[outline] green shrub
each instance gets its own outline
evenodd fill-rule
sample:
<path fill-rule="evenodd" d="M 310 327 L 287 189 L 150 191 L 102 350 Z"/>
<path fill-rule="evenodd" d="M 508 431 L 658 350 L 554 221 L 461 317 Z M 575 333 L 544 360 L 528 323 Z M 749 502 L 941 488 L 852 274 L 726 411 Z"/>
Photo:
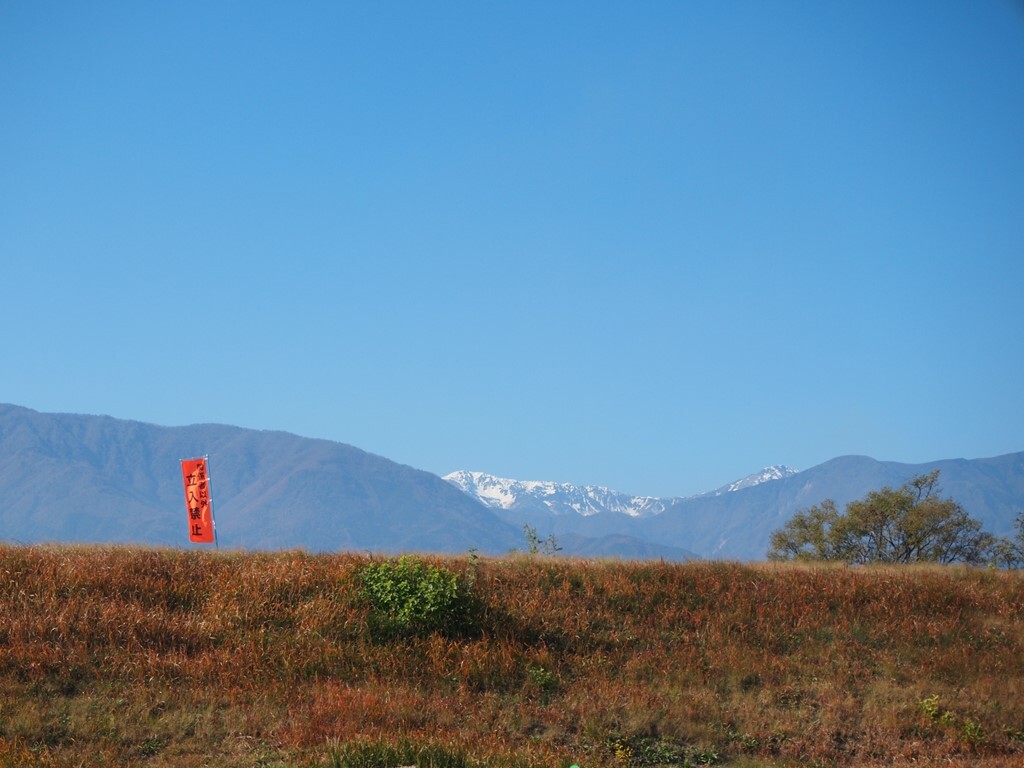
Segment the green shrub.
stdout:
<path fill-rule="evenodd" d="M 936 694 L 917 702 L 918 709 L 930 722 L 946 726 L 953 726 L 956 722 L 956 715 L 952 712 L 948 710 L 943 710 L 939 705 L 939 696 Z"/>
<path fill-rule="evenodd" d="M 722 759 L 715 749 L 701 749 L 674 739 L 646 736 L 634 736 L 630 737 L 611 737 L 607 743 L 615 764 L 635 768 L 644 768 L 658 766 L 679 766 L 683 768 L 705 765 L 716 765 Z"/>
<path fill-rule="evenodd" d="M 980 724 L 968 718 L 961 727 L 960 732 L 961 740 L 965 743 L 974 747 L 978 746 L 986 741 L 986 736 Z"/>
<path fill-rule="evenodd" d="M 404 739 L 395 744 L 376 742 L 359 742 L 339 745 L 331 749 L 327 759 L 329 768 L 396 768 L 400 766 L 415 766 L 419 768 L 468 768 L 470 763 L 465 753 L 460 750 L 434 744 L 418 746 Z"/>
<path fill-rule="evenodd" d="M 418 635 L 440 632 L 448 634 L 461 634 L 472 628 L 474 603 L 470 589 L 461 582 L 457 574 L 447 569 L 404 556 L 397 559 L 365 565 L 360 571 L 361 593 L 371 606 L 370 627 L 375 636 Z"/>
<path fill-rule="evenodd" d="M 536 666 L 532 665 L 527 668 L 527 676 L 531 683 L 542 693 L 550 693 L 556 690 L 558 686 L 558 678 L 554 673 L 542 666 Z"/>

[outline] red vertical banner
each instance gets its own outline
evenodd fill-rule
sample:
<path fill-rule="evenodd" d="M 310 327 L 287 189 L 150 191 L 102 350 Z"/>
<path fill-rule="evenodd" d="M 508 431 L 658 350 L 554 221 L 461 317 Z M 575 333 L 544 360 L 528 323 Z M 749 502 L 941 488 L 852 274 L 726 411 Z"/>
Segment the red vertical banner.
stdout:
<path fill-rule="evenodd" d="M 215 536 L 207 461 L 205 457 L 181 461 L 188 520 L 190 542 L 198 543 L 215 543 Z"/>

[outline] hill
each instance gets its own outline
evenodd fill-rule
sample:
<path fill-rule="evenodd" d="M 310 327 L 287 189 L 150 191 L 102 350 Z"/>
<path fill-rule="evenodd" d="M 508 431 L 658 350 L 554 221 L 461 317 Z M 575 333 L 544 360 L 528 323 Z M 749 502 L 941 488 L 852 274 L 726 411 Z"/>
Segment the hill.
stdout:
<path fill-rule="evenodd" d="M 185 541 L 184 500 L 179 460 L 208 453 L 219 540 L 222 546 L 261 549 L 305 548 L 314 551 L 341 550 L 466 552 L 469 548 L 500 554 L 522 543 L 522 532 L 435 476 L 340 443 L 220 425 L 164 427 L 98 416 L 41 413 L 11 405 L 0 405 L 0 537 L 23 543 L 51 542 L 124 543 L 174 546 Z"/>
<path fill-rule="evenodd" d="M 798 473 L 786 467 L 772 467 L 714 492 L 691 498 L 660 499 L 553 483 L 521 483 L 469 472 L 462 476 L 460 488 L 436 476 L 341 443 L 223 425 L 165 427 L 101 416 L 46 414 L 13 405 L 0 405 L 0 539 L 13 542 L 118 543 L 175 546 L 186 542 L 180 459 L 209 454 L 219 540 L 223 547 L 251 549 L 366 550 L 378 552 L 505 553 L 524 544 L 523 525 L 531 525 L 542 539 L 555 534 L 564 554 L 681 561 L 698 557 L 750 560 L 764 559 L 770 533 L 783 525 L 795 511 L 831 497 L 841 505 L 885 484 L 898 486 L 915 474 L 939 468 L 945 494 L 956 499 L 993 534 L 1009 534 L 1013 519 L 1024 510 L 1024 452 L 990 459 L 940 461 L 916 465 L 881 462 L 865 457 L 841 457 Z"/>
<path fill-rule="evenodd" d="M 1024 511 L 1024 452 L 994 458 L 943 460 L 920 464 L 885 462 L 862 456 L 842 456 L 798 473 L 789 467 L 773 467 L 709 493 L 685 498 L 635 497 L 606 488 L 583 487 L 540 481 L 526 482 L 494 477 L 481 472 L 454 472 L 445 478 L 490 508 L 505 521 L 514 525 L 528 524 L 562 538 L 576 536 L 595 538 L 625 535 L 652 545 L 683 547 L 703 557 L 748 560 L 764 559 L 772 531 L 782 527 L 795 512 L 831 497 L 840 507 L 886 485 L 897 488 L 914 476 L 939 469 L 943 495 L 957 500 L 992 533 L 1005 536 L 1012 532 L 1014 519 Z"/>
<path fill-rule="evenodd" d="M 952 765 L 1009 768 L 1024 762 L 1024 574 L 955 568 L 851 569 L 709 563 L 667 564 L 576 561 L 558 558 L 420 559 L 411 564 L 460 584 L 459 620 L 389 629 L 364 590 L 368 564 L 398 574 L 395 564 L 361 555 L 255 554 L 139 550 L 0 547 L 0 766 L 106 766 L 388 768 L 416 763 L 422 768 L 522 768 L 578 764 L 587 768 L 718 765 L 743 767 Z M 419 582 L 398 578 L 396 595 Z"/>
<path fill-rule="evenodd" d="M 840 507 L 883 486 L 898 487 L 915 476 L 939 469 L 942 495 L 959 501 L 971 516 L 980 520 L 988 531 L 997 535 L 1009 535 L 1013 529 L 1013 521 L 1024 509 L 1024 452 L 994 458 L 945 460 L 916 464 L 879 461 L 863 456 L 840 457 L 790 476 L 727 494 L 683 500 L 672 506 L 661 516 L 641 521 L 641 532 L 632 534 L 648 540 L 672 541 L 685 533 L 694 550 L 706 556 L 751 560 L 764 558 L 771 532 L 783 526 L 795 512 L 831 497 Z"/>

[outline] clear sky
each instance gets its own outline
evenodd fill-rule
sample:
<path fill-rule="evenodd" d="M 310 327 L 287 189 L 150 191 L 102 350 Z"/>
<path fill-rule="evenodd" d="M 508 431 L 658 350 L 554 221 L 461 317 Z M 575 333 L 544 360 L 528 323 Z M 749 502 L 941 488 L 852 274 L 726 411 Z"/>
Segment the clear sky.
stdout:
<path fill-rule="evenodd" d="M 1024 451 L 1024 4 L 1007 0 L 835 2 L 135 2 L 33 2 L 0 2 L 0 400 L 46 411 L 104 414 L 166 425 L 218 422 L 338 440 L 435 473 L 471 468 L 510 477 L 605 485 L 636 494 L 681 495 L 705 491 L 776 462 L 804 468 L 849 452 L 908 463 Z"/>

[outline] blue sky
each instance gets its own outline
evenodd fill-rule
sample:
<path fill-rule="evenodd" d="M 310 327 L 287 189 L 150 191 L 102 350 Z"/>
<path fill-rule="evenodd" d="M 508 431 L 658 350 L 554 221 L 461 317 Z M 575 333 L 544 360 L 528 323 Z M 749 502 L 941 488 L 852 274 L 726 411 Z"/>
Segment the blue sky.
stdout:
<path fill-rule="evenodd" d="M 11 2 L 0 5 L 0 249 L 3 265 L 1 400 L 45 411 L 96 413 L 169 425 L 214 421 L 338 440 L 435 473 L 474 468 L 510 477 L 607 485 L 633 494 L 684 495 L 713 488 L 775 462 L 806 468 L 843 453 L 910 462 L 1024 451 L 1024 5 L 1013 2 L 517 2 L 511 3 Z"/>

